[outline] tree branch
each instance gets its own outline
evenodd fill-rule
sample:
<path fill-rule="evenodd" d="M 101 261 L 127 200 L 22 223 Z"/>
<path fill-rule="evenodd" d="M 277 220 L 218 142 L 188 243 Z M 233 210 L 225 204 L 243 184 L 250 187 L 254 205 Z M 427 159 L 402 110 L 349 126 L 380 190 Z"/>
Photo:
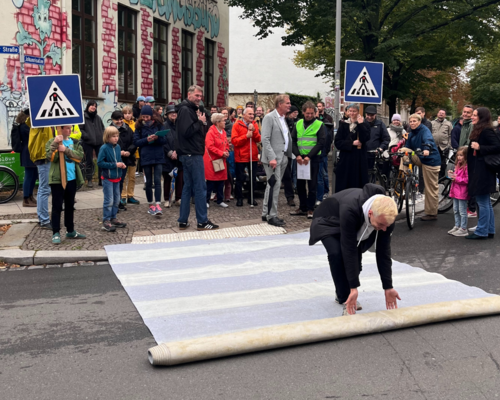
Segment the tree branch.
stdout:
<path fill-rule="evenodd" d="M 440 3 L 445 3 L 448 1 L 446 0 L 435 0 L 431 2 L 431 3 L 424 6 L 418 8 L 414 11 L 412 11 L 408 12 L 406 17 L 394 24 L 390 30 L 389 31 L 388 36 L 392 36 L 394 32 L 403 26 L 417 15 L 423 11 L 424 11 L 430 7 Z"/>
<path fill-rule="evenodd" d="M 402 0 L 396 0 L 395 2 L 390 8 L 384 15 L 380 21 L 380 25 L 379 25 L 381 28 L 384 24 L 386 20 L 392 12 L 398 6 L 401 1 Z"/>

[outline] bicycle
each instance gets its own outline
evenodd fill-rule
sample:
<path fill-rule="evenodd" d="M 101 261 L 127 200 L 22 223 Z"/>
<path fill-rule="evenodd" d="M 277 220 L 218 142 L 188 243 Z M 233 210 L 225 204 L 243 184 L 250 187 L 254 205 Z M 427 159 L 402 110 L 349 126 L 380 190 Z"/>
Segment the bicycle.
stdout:
<path fill-rule="evenodd" d="M 423 155 L 423 151 L 419 149 L 415 151 L 402 153 L 400 152 L 395 154 L 400 157 L 410 156 L 407 162 L 402 160 L 404 166 L 409 167 L 404 171 L 400 171 L 400 175 L 399 179 L 403 178 L 403 181 L 400 181 L 401 185 L 401 188 L 404 188 L 404 193 L 399 193 L 399 200 L 401 203 L 404 196 L 406 211 L 406 216 L 407 224 L 410 230 L 414 228 L 415 217 L 416 195 L 418 191 L 419 181 L 419 167 L 413 165 L 412 156 L 416 155 L 417 156 Z"/>
<path fill-rule="evenodd" d="M 368 150 L 367 153 L 374 154 L 374 159 L 375 157 L 374 163 L 372 168 L 368 170 L 369 177 L 368 182 L 382 186 L 385 190 L 386 194 L 390 194 L 390 181 L 387 176 L 380 171 L 379 166 L 384 164 L 389 159 L 384 158 L 382 153 L 378 150 Z"/>
<path fill-rule="evenodd" d="M 81 171 L 83 177 L 85 182 L 85 180 L 87 175 L 86 169 L 87 167 L 87 161 L 84 154 L 84 156 L 83 159 L 78 164 Z M 91 175 L 93 178 L 95 171 L 95 165 L 92 158 L 91 163 Z M 76 190 L 78 191 L 83 187 L 84 183 L 80 184 L 82 185 L 77 186 Z M 83 142 L 80 142 L 80 146 L 82 143 Z"/>
<path fill-rule="evenodd" d="M 13 199 L 17 195 L 19 188 L 19 180 L 17 176 L 14 171 L 10 168 L 5 166 L 0 166 L 0 204 L 6 203 Z"/>

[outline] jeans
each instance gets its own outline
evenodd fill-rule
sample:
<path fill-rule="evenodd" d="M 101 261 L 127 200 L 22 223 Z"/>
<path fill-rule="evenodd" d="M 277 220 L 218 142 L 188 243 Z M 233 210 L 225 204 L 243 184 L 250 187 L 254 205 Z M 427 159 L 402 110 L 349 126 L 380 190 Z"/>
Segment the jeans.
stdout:
<path fill-rule="evenodd" d="M 208 220 L 206 202 L 206 186 L 204 168 L 203 155 L 192 155 L 194 156 L 181 155 L 180 160 L 183 166 L 183 174 L 184 182 L 180 210 L 179 223 L 187 223 L 189 218 L 192 193 L 194 193 L 196 217 L 198 223 L 206 223 Z"/>
<path fill-rule="evenodd" d="M 103 206 L 103 222 L 108 221 L 115 219 L 118 211 L 118 207 L 120 202 L 120 182 L 112 182 L 106 179 L 102 180 L 103 188 L 103 193 L 104 197 Z"/>
<path fill-rule="evenodd" d="M 324 156 L 320 163 L 318 175 L 317 196 L 317 201 L 322 201 L 325 194 L 329 194 L 330 188 L 329 188 L 328 165 L 328 157 Z"/>
<path fill-rule="evenodd" d="M 153 199 L 153 193 L 152 189 L 153 179 L 154 179 L 155 190 L 154 191 L 155 203 L 161 203 L 161 193 L 162 195 L 161 186 L 161 179 L 163 168 L 162 164 L 153 164 L 151 165 L 144 165 L 143 168 L 144 174 L 146 181 L 146 194 L 147 200 L 149 204 L 154 204 Z"/>
<path fill-rule="evenodd" d="M 54 234 L 60 232 L 60 222 L 63 203 L 65 207 L 64 212 L 64 224 L 68 233 L 72 233 L 74 230 L 74 203 L 76 192 L 76 179 L 68 182 L 65 190 L 61 184 L 50 184 L 52 192 L 52 228 Z"/>
<path fill-rule="evenodd" d="M 210 202 L 211 193 L 213 192 L 216 194 L 217 200 L 217 204 L 221 204 L 223 202 L 224 198 L 224 185 L 225 181 L 207 181 L 206 184 L 207 188 L 206 199 L 206 203 Z"/>
<path fill-rule="evenodd" d="M 484 237 L 488 236 L 488 234 L 495 234 L 495 223 L 493 209 L 491 204 L 490 195 L 486 194 L 487 195 L 476 195 L 475 199 L 478 207 L 478 223 L 475 232 L 476 235 Z"/>
<path fill-rule="evenodd" d="M 33 195 L 33 191 L 36 183 L 36 181 L 38 178 L 38 171 L 36 167 L 26 167 L 25 169 L 25 173 L 23 185 L 23 198 L 27 198 Z"/>
<path fill-rule="evenodd" d="M 467 200 L 465 200 L 453 199 L 453 206 L 455 222 L 455 226 L 463 229 L 467 229 L 468 218 L 467 213 Z"/>
<path fill-rule="evenodd" d="M 37 196 L 37 211 L 38 217 L 40 224 L 45 224 L 50 222 L 49 211 L 48 206 L 48 202 L 51 191 L 49 184 L 49 173 L 51 162 L 47 162 L 37 166 L 38 172 L 39 186 Z"/>

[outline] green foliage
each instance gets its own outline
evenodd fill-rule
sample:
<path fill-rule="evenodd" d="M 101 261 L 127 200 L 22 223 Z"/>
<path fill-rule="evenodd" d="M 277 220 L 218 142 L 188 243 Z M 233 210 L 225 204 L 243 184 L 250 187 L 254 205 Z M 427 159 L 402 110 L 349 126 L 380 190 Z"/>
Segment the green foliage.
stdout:
<path fill-rule="evenodd" d="M 484 54 L 475 64 L 474 69 L 470 72 L 471 100 L 474 105 L 489 107 L 493 114 L 500 115 L 500 46 L 497 46 L 495 50 L 490 53 Z"/>
<path fill-rule="evenodd" d="M 463 67 L 467 59 L 476 58 L 480 52 L 491 47 L 500 37 L 499 22 L 491 16 L 498 15 L 500 0 L 343 0 L 342 5 L 342 59 L 375 61 L 384 62 L 384 96 L 394 113 L 396 99 L 411 99 L 413 92 L 426 82 L 417 71 L 445 71 L 452 67 Z M 283 37 L 283 45 L 305 44 L 306 50 L 297 53 L 296 62 L 301 66 L 315 70 L 321 75 L 333 80 L 334 71 L 335 27 L 335 0 L 312 1 L 294 0 L 226 0 L 230 6 L 244 7 L 243 18 L 251 19 L 259 31 L 257 37 L 265 37 L 271 33 L 273 28 L 286 26 L 288 35 Z"/>
<path fill-rule="evenodd" d="M 299 110 L 299 116 L 302 116 L 302 105 L 308 101 L 312 101 L 315 105 L 316 103 L 322 100 L 319 93 L 318 92 L 316 96 L 310 96 L 298 94 L 289 93 L 285 93 L 290 97 L 290 101 L 292 105 L 296 106 Z"/>

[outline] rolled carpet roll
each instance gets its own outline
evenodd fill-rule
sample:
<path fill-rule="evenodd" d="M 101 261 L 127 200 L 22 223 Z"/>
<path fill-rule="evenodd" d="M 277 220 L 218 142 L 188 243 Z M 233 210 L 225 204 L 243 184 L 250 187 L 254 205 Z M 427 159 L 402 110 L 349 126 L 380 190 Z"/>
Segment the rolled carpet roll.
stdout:
<path fill-rule="evenodd" d="M 228 356 L 310 343 L 398 329 L 450 320 L 498 314 L 500 313 L 500 296 L 436 303 L 387 311 L 382 311 L 364 314 L 274 326 L 174 342 L 163 343 L 148 350 L 148 357 L 151 364 L 168 366 Z"/>

